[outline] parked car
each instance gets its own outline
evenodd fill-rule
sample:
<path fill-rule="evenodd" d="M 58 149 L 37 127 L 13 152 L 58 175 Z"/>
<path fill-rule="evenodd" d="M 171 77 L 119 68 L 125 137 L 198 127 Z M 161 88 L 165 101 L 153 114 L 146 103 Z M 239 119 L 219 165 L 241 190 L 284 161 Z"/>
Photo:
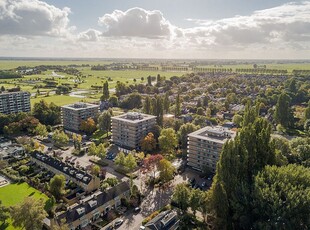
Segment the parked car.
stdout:
<path fill-rule="evenodd" d="M 134 213 L 135 212 L 137 213 L 141 211 L 141 208 L 139 207 L 135 207 L 134 209 Z"/>
<path fill-rule="evenodd" d="M 119 226 L 123 224 L 122 223 L 125 221 L 123 219 L 119 219 L 115 221 L 115 226 Z"/>
<path fill-rule="evenodd" d="M 145 230 L 145 227 L 144 226 L 140 226 L 139 229 L 140 230 Z"/>
<path fill-rule="evenodd" d="M 206 185 L 206 181 L 203 181 L 201 185 L 201 187 L 205 187 Z"/>

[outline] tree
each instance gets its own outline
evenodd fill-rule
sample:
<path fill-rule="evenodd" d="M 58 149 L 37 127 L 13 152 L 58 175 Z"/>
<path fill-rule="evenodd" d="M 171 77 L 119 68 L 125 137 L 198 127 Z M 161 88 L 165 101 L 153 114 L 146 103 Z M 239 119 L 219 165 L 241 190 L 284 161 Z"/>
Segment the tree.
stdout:
<path fill-rule="evenodd" d="M 310 119 L 310 99 L 308 102 L 308 105 L 305 111 L 305 120 L 306 120 Z"/>
<path fill-rule="evenodd" d="M 23 202 L 11 207 L 11 212 L 10 210 L 11 217 L 13 221 L 12 225 L 16 228 L 17 227 L 27 230 L 41 230 L 43 225 L 43 220 L 47 215 L 46 211 L 44 209 L 45 202 L 41 199 L 37 200 L 31 197 L 26 197 Z"/>
<path fill-rule="evenodd" d="M 169 153 L 173 153 L 173 151 L 177 145 L 178 143 L 177 137 L 175 132 L 174 129 L 170 128 L 166 129 L 162 129 L 160 136 L 158 142 L 159 140 L 159 145 L 162 150 L 166 153 L 171 154 Z"/>
<path fill-rule="evenodd" d="M 253 206 L 255 207 L 254 212 L 254 229 L 308 229 L 310 225 L 309 212 L 310 214 L 310 196 L 309 192 L 310 182 L 310 169 L 305 167 L 292 164 L 280 167 L 272 166 L 267 166 L 255 176 Z"/>
<path fill-rule="evenodd" d="M 203 115 L 201 116 L 206 115 L 203 113 L 205 113 L 203 108 L 202 107 L 198 107 L 196 113 L 198 115 Z"/>
<path fill-rule="evenodd" d="M 151 114 L 152 108 L 151 100 L 149 96 L 146 96 L 146 97 L 143 104 L 143 112 L 147 114 Z"/>
<path fill-rule="evenodd" d="M 132 153 L 129 153 L 125 158 L 124 167 L 129 171 L 131 171 L 137 167 L 137 164 L 136 159 Z"/>
<path fill-rule="evenodd" d="M 82 121 L 80 126 L 80 130 L 83 131 L 88 134 L 91 134 L 96 131 L 97 127 L 96 126 L 95 120 L 94 122 L 93 118 L 89 117 L 86 121 Z"/>
<path fill-rule="evenodd" d="M 4 224 L 9 217 L 9 208 L 6 207 L 2 205 L 2 201 L 0 199 L 0 222 L 2 222 Z"/>
<path fill-rule="evenodd" d="M 160 160 L 158 165 L 159 177 L 162 182 L 165 183 L 173 179 L 175 170 L 176 170 L 174 166 L 173 166 L 171 162 L 166 159 L 161 159 L 163 160 Z"/>
<path fill-rule="evenodd" d="M 92 165 L 91 170 L 90 170 L 92 175 L 97 176 L 99 175 L 100 171 L 101 171 L 99 166 L 97 165 Z"/>
<path fill-rule="evenodd" d="M 126 165 L 125 164 L 126 157 L 124 153 L 125 152 L 119 152 L 116 157 L 115 160 L 115 164 L 122 166 Z"/>
<path fill-rule="evenodd" d="M 63 175 L 59 174 L 60 175 L 56 175 L 50 180 L 49 189 L 52 195 L 53 195 L 58 201 L 61 197 L 65 192 L 65 185 L 66 179 Z"/>
<path fill-rule="evenodd" d="M 144 151 L 150 152 L 155 149 L 156 149 L 156 139 L 154 137 L 153 132 L 152 134 L 151 132 L 146 135 L 148 136 L 145 136 L 141 142 L 141 149 Z"/>
<path fill-rule="evenodd" d="M 149 155 L 144 159 L 143 164 L 144 168 L 142 168 L 143 173 L 151 173 L 153 174 L 153 178 L 155 178 L 156 173 L 159 162 L 163 159 L 163 156 L 160 154 L 157 154 L 153 155 Z"/>
<path fill-rule="evenodd" d="M 35 130 L 35 134 L 42 137 L 46 137 L 48 134 L 47 130 L 45 125 L 43 125 L 40 123 L 36 126 Z"/>
<path fill-rule="evenodd" d="M 148 86 L 152 86 L 152 77 L 150 76 L 147 77 L 147 81 L 148 83 L 147 82 Z"/>
<path fill-rule="evenodd" d="M 244 117 L 243 127 L 234 139 L 225 143 L 216 170 L 216 174 L 211 189 L 208 193 L 210 197 L 210 208 L 215 217 L 217 228 L 223 229 L 228 228 L 234 228 L 249 229 L 252 225 L 254 207 L 252 205 L 251 200 L 253 196 L 253 180 L 255 175 L 267 165 L 273 165 L 275 162 L 275 151 L 274 147 L 271 143 L 271 127 L 268 122 L 263 118 L 258 117 L 257 108 L 253 107 L 248 107 L 245 112 Z"/>
<path fill-rule="evenodd" d="M 242 125 L 242 121 L 243 119 L 241 115 L 237 114 L 236 113 L 233 117 L 232 122 L 238 126 L 236 127 L 241 127 Z"/>
<path fill-rule="evenodd" d="M 282 125 L 286 128 L 288 128 L 292 127 L 294 118 L 293 115 L 291 107 L 290 109 L 290 104 L 291 100 L 289 96 L 285 93 L 282 93 L 279 97 L 276 105 L 275 112 L 275 118 L 276 122 Z"/>
<path fill-rule="evenodd" d="M 91 156 L 97 156 L 97 148 L 95 143 L 93 141 L 89 146 L 88 151 L 88 155 Z"/>
<path fill-rule="evenodd" d="M 49 105 L 46 101 L 42 100 L 39 102 L 34 104 L 33 111 L 33 116 L 39 120 L 42 124 L 47 125 L 52 125 L 60 124 L 61 122 L 61 111 L 60 107 L 56 105 L 52 102 Z"/>
<path fill-rule="evenodd" d="M 69 142 L 69 138 L 63 131 L 55 130 L 53 134 L 52 138 L 56 145 L 60 146 L 64 146 L 68 144 Z"/>
<path fill-rule="evenodd" d="M 288 158 L 291 159 L 292 163 L 296 163 L 301 164 L 307 167 L 310 167 L 310 137 L 304 137 L 306 138 L 299 137 L 292 139 L 290 142 L 290 148 L 292 152 L 292 153 L 290 156 L 294 159 Z"/>
<path fill-rule="evenodd" d="M 5 87 L 3 86 L 1 86 L 1 92 L 4 92 L 5 91 Z"/>
<path fill-rule="evenodd" d="M 79 150 L 80 152 L 81 148 L 82 136 L 78 134 L 73 134 L 72 137 L 75 149 Z"/>
<path fill-rule="evenodd" d="M 115 95 L 111 96 L 110 95 L 109 101 L 110 105 L 111 103 L 113 107 L 117 107 L 118 105 L 118 100 L 117 96 L 113 96 Z"/>
<path fill-rule="evenodd" d="M 108 111 L 104 111 L 98 118 L 98 128 L 105 133 L 108 134 L 109 130 L 110 132 L 111 126 L 111 113 Z"/>
<path fill-rule="evenodd" d="M 204 192 L 198 189 L 193 189 L 191 192 L 189 201 L 189 205 L 193 212 L 194 216 L 196 216 L 196 212 L 199 208 L 199 207 L 203 205 L 203 202 L 205 198 L 204 193 Z"/>
<path fill-rule="evenodd" d="M 56 222 L 51 225 L 51 230 L 70 230 L 69 226 L 68 225 L 67 223 L 66 225 L 66 221 L 67 220 L 63 219 L 59 222 L 61 223 L 58 223 Z"/>
<path fill-rule="evenodd" d="M 105 147 L 103 143 L 100 143 L 97 147 L 97 153 L 96 155 L 101 159 L 105 159 L 107 154 L 106 148 Z"/>
<path fill-rule="evenodd" d="M 180 183 L 182 184 L 177 184 L 174 190 L 173 197 L 172 195 L 172 200 L 182 212 L 184 214 L 187 210 L 189 206 L 190 192 L 190 191 L 188 187 L 185 183 Z"/>
<path fill-rule="evenodd" d="M 165 114 L 166 113 L 170 112 L 169 111 L 170 104 L 169 95 L 167 92 L 165 95 L 163 105 Z"/>
<path fill-rule="evenodd" d="M 195 124 L 189 123 L 188 123 L 181 125 L 181 126 L 178 132 L 177 133 L 178 138 L 182 149 L 186 149 L 187 147 L 188 138 L 188 134 L 197 130 L 198 130 L 198 126 L 193 125 Z"/>
<path fill-rule="evenodd" d="M 106 82 L 103 84 L 103 93 L 101 97 L 101 100 L 104 101 L 109 99 L 109 88 L 108 81 L 104 81 Z"/>
<path fill-rule="evenodd" d="M 180 98 L 180 94 L 178 93 L 176 98 L 175 109 L 175 117 L 179 117 L 181 114 L 181 105 Z"/>

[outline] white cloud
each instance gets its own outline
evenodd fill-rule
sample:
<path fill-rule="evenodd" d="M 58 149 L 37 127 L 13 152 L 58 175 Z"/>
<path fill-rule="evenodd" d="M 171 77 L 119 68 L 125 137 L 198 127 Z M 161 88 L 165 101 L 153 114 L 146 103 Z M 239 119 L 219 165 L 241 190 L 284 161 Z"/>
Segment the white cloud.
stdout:
<path fill-rule="evenodd" d="M 57 36 L 61 36 L 66 34 L 70 29 L 68 26 L 69 21 L 68 16 L 70 12 L 70 9 L 66 7 L 62 9 L 57 8 L 44 2 L 37 0 L 1 0 L 0 7 L 0 35 L 8 34 L 15 35 L 38 35 Z"/>
<path fill-rule="evenodd" d="M 102 33 L 100 31 L 93 29 L 89 29 L 85 31 L 78 34 L 78 40 L 81 41 L 98 41 L 100 36 Z"/>
<path fill-rule="evenodd" d="M 116 36 L 131 37 L 135 37 L 156 38 L 169 37 L 175 34 L 180 34 L 180 31 L 176 27 L 171 25 L 169 21 L 164 18 L 162 13 L 158 10 L 150 11 L 140 8 L 131 8 L 124 12 L 119 10 L 115 10 L 110 14 L 106 14 L 98 19 L 99 24 L 107 27 L 107 31 L 102 34 L 105 36 Z"/>

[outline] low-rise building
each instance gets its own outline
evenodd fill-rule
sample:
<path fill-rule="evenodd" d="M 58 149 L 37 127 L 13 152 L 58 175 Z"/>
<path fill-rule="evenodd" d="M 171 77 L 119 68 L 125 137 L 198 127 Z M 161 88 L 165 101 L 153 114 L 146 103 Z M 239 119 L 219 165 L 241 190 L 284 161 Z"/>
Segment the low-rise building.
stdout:
<path fill-rule="evenodd" d="M 141 141 L 148 133 L 152 131 L 152 129 L 156 124 L 156 116 L 141 113 L 133 112 L 129 112 L 118 116 L 112 117 L 112 139 L 113 143 L 120 147 L 132 149 L 139 149 Z"/>
<path fill-rule="evenodd" d="M 22 112 L 30 112 L 31 108 L 30 99 L 31 94 L 29 92 L 21 91 L 15 91 L 13 92 L 0 92 L 0 113 L 6 114 Z"/>
<path fill-rule="evenodd" d="M 97 177 L 89 174 L 66 163 L 61 161 L 58 159 L 42 153 L 37 151 L 30 153 L 31 161 L 44 168 L 56 174 L 60 174 L 64 175 L 67 179 L 72 181 L 80 187 L 85 191 L 87 192 L 91 192 L 99 188 L 100 186 L 100 179 Z"/>
<path fill-rule="evenodd" d="M 210 169 L 215 173 L 217 161 L 219 160 L 222 149 L 225 142 L 229 140 L 235 138 L 236 132 L 229 130 L 219 126 L 214 127 L 208 126 L 203 128 L 189 134 L 188 137 L 188 149 L 187 162 L 188 166 L 200 171 L 203 171 L 206 167 Z"/>
<path fill-rule="evenodd" d="M 62 111 L 62 120 L 64 129 L 67 130 L 77 132 L 81 131 L 80 130 L 80 126 L 82 121 L 86 120 L 91 117 L 92 118 L 94 118 L 99 112 L 99 105 L 92 104 L 86 103 L 80 103 L 82 102 L 78 103 L 67 105 L 61 107 Z"/>
<path fill-rule="evenodd" d="M 14 144 L 10 143 L 12 144 L 1 147 L 0 145 L 0 160 L 6 160 L 10 158 L 21 159 L 25 156 L 25 150 L 23 146 L 18 144 Z"/>
<path fill-rule="evenodd" d="M 56 215 L 55 219 L 60 225 L 62 222 L 62 220 L 65 220 L 71 230 L 77 229 L 81 229 L 94 222 L 101 216 L 105 214 L 112 209 L 116 209 L 117 207 L 121 205 L 121 198 L 129 198 L 130 192 L 130 188 L 127 182 L 121 182 L 121 183 L 104 192 L 100 191 L 96 191 L 95 193 L 81 200 L 77 203 L 69 207 L 67 211 Z"/>
<path fill-rule="evenodd" d="M 167 210 L 167 211 L 162 212 L 160 213 L 155 217 L 147 223 L 144 226 L 146 230 L 174 230 L 178 229 L 179 225 L 179 219 L 178 219 L 176 211 Z"/>

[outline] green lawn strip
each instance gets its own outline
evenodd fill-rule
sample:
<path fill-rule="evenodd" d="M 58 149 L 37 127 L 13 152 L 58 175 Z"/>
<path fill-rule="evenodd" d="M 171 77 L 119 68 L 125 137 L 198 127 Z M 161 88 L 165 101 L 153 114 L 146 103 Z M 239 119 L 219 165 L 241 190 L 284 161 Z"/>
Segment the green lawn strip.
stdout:
<path fill-rule="evenodd" d="M 46 202 L 46 206 L 50 205 L 49 198 L 44 194 L 34 188 L 30 186 L 26 183 L 22 183 L 17 183 L 8 185 L 0 188 L 0 201 L 1 199 L 3 205 L 8 206 L 13 206 L 17 204 L 22 202 L 26 197 L 32 197 L 36 199 L 38 199 L 42 198 Z M 12 221 L 10 218 L 9 220 L 7 220 L 8 225 L 2 225 L 1 221 L 0 223 L 0 230 L 4 229 L 9 230 L 17 229 L 11 225 Z"/>
<path fill-rule="evenodd" d="M 98 100 L 90 98 L 84 98 L 72 97 L 68 95 L 51 95 L 47 97 L 43 96 L 39 96 L 36 98 L 31 98 L 31 104 L 33 107 L 34 103 L 38 102 L 43 99 L 44 100 L 48 103 L 52 102 L 59 106 L 60 106 L 73 103 L 84 101 L 85 102 L 89 102 L 98 101 Z"/>

